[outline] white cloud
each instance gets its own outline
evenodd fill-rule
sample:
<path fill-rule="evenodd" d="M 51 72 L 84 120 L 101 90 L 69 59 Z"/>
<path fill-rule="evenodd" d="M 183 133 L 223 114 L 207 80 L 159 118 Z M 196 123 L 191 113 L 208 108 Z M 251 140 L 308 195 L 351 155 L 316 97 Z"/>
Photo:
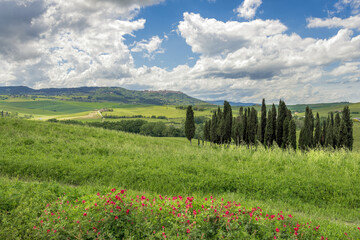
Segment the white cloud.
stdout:
<path fill-rule="evenodd" d="M 250 19 L 254 18 L 255 15 L 258 8 L 262 3 L 262 0 L 244 0 L 244 1 L 236 10 L 236 11 L 238 14 L 238 16 L 246 19 Z"/>
<path fill-rule="evenodd" d="M 8 85 L 25 85 L 38 88 L 45 87 L 107 85 L 117 85 L 118 79 L 131 77 L 131 70 L 134 66 L 133 61 L 129 48 L 124 42 L 124 35 L 132 35 L 135 31 L 145 28 L 145 19 L 131 20 L 142 7 L 162 2 L 162 0 L 150 0 L 122 1 L 108 0 L 104 1 L 94 0 L 76 0 L 72 1 L 48 0 L 26 0 L 14 2 L 6 1 L 0 2 L 7 8 L 12 7 L 15 12 L 23 11 L 23 16 L 32 15 L 24 19 L 23 29 L 19 29 L 18 22 L 14 21 L 14 25 L 7 27 L 0 38 L 0 43 L 4 43 L 0 48 L 0 55 L 7 54 L 6 61 L 11 68 L 7 70 L 6 76 L 1 79 L 2 83 Z M 10 52 L 1 52 L 2 49 L 8 50 L 8 46 L 14 46 Z M 13 27 L 18 30 L 14 38 L 12 32 Z M 37 7 L 41 5 L 41 11 L 36 11 Z M 4 19 L 9 14 L 1 15 Z M 21 47 L 21 51 L 15 51 Z M 2 9 L 8 12 L 9 9 Z M 0 28 L 5 25 L 0 24 Z"/>
<path fill-rule="evenodd" d="M 339 61 L 349 61 L 360 58 L 360 36 L 353 37 L 353 31 L 346 29 L 342 29 L 334 36 L 328 39 L 302 38 L 294 33 L 289 35 L 284 32 L 288 29 L 281 22 L 272 20 L 256 20 L 248 22 L 223 22 L 212 19 L 202 18 L 199 14 L 185 13 L 184 19 L 179 25 L 179 31 L 194 52 L 201 54 L 194 67 L 189 69 L 184 78 L 193 79 L 189 85 L 194 87 L 186 90 L 194 95 L 202 95 L 201 90 L 205 85 L 208 92 L 222 92 L 226 98 L 232 100 L 236 95 L 241 97 L 241 101 L 260 101 L 262 97 L 266 97 L 270 101 L 281 98 L 287 100 L 291 103 L 295 99 L 300 102 L 321 101 L 329 96 L 333 96 L 332 100 L 338 100 L 345 95 L 330 95 L 333 86 L 326 86 L 324 66 Z M 305 86 L 307 91 L 303 90 Z"/>
<path fill-rule="evenodd" d="M 351 9 L 353 14 L 357 14 L 359 13 L 360 5 L 360 0 L 339 0 L 335 5 L 335 7 L 339 13 L 341 11 L 347 6 L 350 6 Z"/>
<path fill-rule="evenodd" d="M 144 52 L 144 57 L 151 59 L 153 59 L 155 55 L 155 54 L 164 53 L 164 49 L 161 48 L 161 45 L 163 41 L 164 40 L 157 36 L 153 36 L 150 40 L 143 40 L 134 44 L 136 45 L 130 50 L 133 52 Z M 168 36 L 165 36 L 165 40 L 167 37 Z"/>
<path fill-rule="evenodd" d="M 360 76 L 360 62 L 348 62 L 341 64 L 341 65 L 334 69 L 329 73 L 329 75 L 337 77 L 344 75 L 355 75 Z"/>
<path fill-rule="evenodd" d="M 287 29 L 279 20 L 256 20 L 249 22 L 238 22 L 236 21 L 222 22 L 215 19 L 204 19 L 198 14 L 188 13 L 184 13 L 184 20 L 180 22 L 178 28 L 182 37 L 184 37 L 188 45 L 192 47 L 193 52 L 199 53 L 210 56 L 229 53 L 234 51 L 243 47 L 248 47 L 252 40 L 256 38 L 257 39 L 263 38 L 264 39 L 269 36 L 274 36 L 283 32 Z"/>
<path fill-rule="evenodd" d="M 349 18 L 343 19 L 336 17 L 323 19 L 317 18 L 308 18 L 307 21 L 307 27 L 310 28 L 326 27 L 329 28 L 341 28 L 356 29 L 360 30 L 360 15 L 355 15 L 357 16 L 350 16 Z"/>

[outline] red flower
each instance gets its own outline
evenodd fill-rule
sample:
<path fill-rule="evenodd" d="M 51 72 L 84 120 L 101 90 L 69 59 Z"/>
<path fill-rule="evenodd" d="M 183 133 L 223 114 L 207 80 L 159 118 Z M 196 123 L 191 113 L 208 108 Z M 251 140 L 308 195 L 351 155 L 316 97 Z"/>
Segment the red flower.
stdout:
<path fill-rule="evenodd" d="M 115 216 L 115 220 L 119 219 L 118 218 L 118 216 Z"/>
<path fill-rule="evenodd" d="M 190 233 L 190 230 L 188 228 L 186 232 L 189 233 Z"/>
<path fill-rule="evenodd" d="M 276 232 L 279 232 L 280 231 L 277 227 L 276 230 Z"/>
<path fill-rule="evenodd" d="M 276 235 L 275 237 L 274 235 L 274 239 L 277 239 Z"/>
<path fill-rule="evenodd" d="M 84 213 L 83 216 L 87 216 L 87 213 Z"/>
<path fill-rule="evenodd" d="M 83 205 L 86 201 L 84 200 L 82 201 Z"/>
<path fill-rule="evenodd" d="M 34 226 L 33 229 L 36 229 L 36 226 Z"/>

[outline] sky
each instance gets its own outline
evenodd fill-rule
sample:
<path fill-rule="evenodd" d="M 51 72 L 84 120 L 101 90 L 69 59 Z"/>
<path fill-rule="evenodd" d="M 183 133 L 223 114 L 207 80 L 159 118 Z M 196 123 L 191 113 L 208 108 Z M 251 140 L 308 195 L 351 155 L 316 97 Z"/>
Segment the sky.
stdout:
<path fill-rule="evenodd" d="M 175 90 L 203 100 L 222 100 L 260 103 L 263 97 L 269 105 L 282 99 L 288 104 L 334 102 L 360 102 L 360 0 L 136 0 L 0 0 L 0 86 L 27 86 L 33 88 L 96 86 L 117 86 L 135 90 Z"/>

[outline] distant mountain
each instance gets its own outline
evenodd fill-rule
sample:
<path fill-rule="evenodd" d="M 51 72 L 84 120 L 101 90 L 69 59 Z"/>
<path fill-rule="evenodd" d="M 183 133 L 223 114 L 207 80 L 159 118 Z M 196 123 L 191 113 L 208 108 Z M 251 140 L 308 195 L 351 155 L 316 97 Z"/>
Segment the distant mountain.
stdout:
<path fill-rule="evenodd" d="M 254 103 L 250 103 L 234 102 L 229 102 L 231 106 L 245 106 L 243 107 L 253 106 L 258 105 Z M 218 100 L 216 101 L 207 101 L 208 103 L 216 105 L 222 105 L 224 104 L 224 100 Z"/>
<path fill-rule="evenodd" d="M 189 96 L 181 92 L 164 90 L 158 91 L 149 91 L 151 90 L 139 91 L 129 90 L 119 87 L 90 87 L 68 88 L 58 88 L 34 89 L 22 86 L 13 86 L 9 87 L 0 87 L 0 95 L 38 95 L 50 97 L 61 96 L 71 97 L 75 101 L 109 101 L 127 104 L 142 104 L 165 105 L 202 105 L 207 103 L 198 99 Z"/>

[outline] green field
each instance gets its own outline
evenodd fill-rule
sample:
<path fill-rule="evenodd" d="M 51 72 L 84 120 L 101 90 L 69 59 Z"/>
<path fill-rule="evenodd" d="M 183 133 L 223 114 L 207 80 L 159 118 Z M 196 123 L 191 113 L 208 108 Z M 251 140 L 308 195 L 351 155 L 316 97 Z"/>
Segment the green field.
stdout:
<path fill-rule="evenodd" d="M 360 213 L 360 151 L 311 151 L 307 153 L 287 151 L 276 149 L 271 150 L 239 148 L 231 147 L 191 146 L 184 138 L 154 138 L 94 128 L 77 126 L 68 126 L 63 124 L 12 119 L 0 119 L 0 202 L 0 218 L 1 224 L 0 239 L 35 238 L 33 227 L 39 224 L 39 217 L 46 204 L 54 201 L 65 193 L 73 200 L 99 192 L 106 192 L 113 188 L 128 188 L 133 194 L 168 195 L 194 196 L 200 198 L 211 195 L 231 201 L 237 201 L 248 208 L 261 206 L 264 211 L 275 214 L 280 211 L 294 215 L 299 222 L 311 221 L 315 225 L 320 225 L 321 234 L 332 239 L 347 239 L 345 232 L 355 239 L 359 239 Z M 359 131 L 355 131 L 358 142 Z"/>

